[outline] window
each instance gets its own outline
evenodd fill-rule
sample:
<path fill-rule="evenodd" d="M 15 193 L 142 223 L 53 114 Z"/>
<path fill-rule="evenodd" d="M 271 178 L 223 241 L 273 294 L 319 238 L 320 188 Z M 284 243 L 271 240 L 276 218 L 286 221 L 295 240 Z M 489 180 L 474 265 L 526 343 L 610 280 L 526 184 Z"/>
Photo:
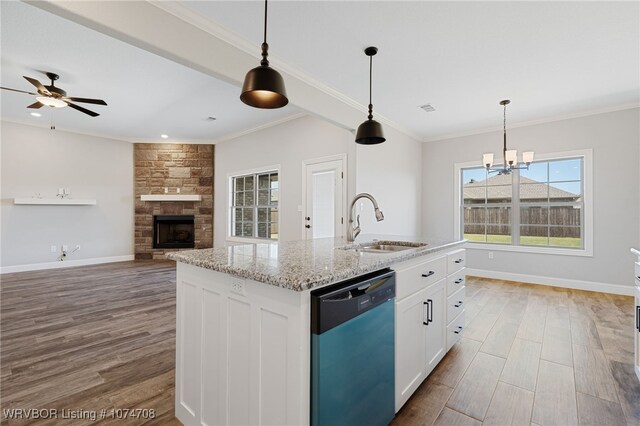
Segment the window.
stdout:
<path fill-rule="evenodd" d="M 515 170 L 510 175 L 500 175 L 487 172 L 483 167 L 456 165 L 460 184 L 459 188 L 461 201 L 459 218 L 460 234 L 472 243 L 480 243 L 497 249 L 501 246 L 518 247 L 525 251 L 537 251 L 533 248 L 558 249 L 562 252 L 582 251 L 589 255 L 591 251 L 590 229 L 584 225 L 591 222 L 590 213 L 591 199 L 585 204 L 585 188 L 590 179 L 585 179 L 585 172 L 590 169 L 590 150 L 588 159 L 585 155 L 554 158 L 543 158 L 531 164 L 529 169 Z"/>
<path fill-rule="evenodd" d="M 278 171 L 265 172 L 231 177 L 231 236 L 238 237 L 268 239 L 278 239 L 279 213 L 278 207 L 279 191 Z"/>

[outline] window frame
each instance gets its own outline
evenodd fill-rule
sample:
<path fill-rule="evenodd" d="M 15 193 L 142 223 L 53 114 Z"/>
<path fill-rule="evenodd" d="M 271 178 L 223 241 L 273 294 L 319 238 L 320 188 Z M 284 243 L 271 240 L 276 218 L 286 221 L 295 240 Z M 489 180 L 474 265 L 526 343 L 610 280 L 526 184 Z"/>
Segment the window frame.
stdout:
<path fill-rule="evenodd" d="M 234 243 L 275 243 L 279 241 L 281 233 L 281 224 L 282 212 L 281 208 L 282 202 L 282 181 L 281 166 L 279 164 L 235 172 L 227 174 L 227 224 L 226 241 Z M 257 176 L 263 174 L 277 174 L 278 176 L 278 200 L 277 204 L 278 212 L 278 238 L 263 238 L 257 236 L 257 213 L 258 206 L 257 189 L 258 181 Z M 233 200 L 235 188 L 233 186 L 234 182 L 234 178 L 247 176 L 254 175 L 255 183 L 254 190 L 256 191 L 254 207 L 254 236 L 250 237 L 238 236 L 233 236 L 233 226 L 234 210 Z"/>
<path fill-rule="evenodd" d="M 583 210 L 582 214 L 583 222 L 581 229 L 583 244 L 582 249 L 547 246 L 521 245 L 493 243 L 467 242 L 466 248 L 494 251 L 501 251 L 579 256 L 593 257 L 593 149 L 588 149 L 542 154 L 536 154 L 535 162 L 540 162 L 558 160 L 564 160 L 581 157 L 583 161 L 582 179 L 583 193 Z M 462 210 L 464 203 L 461 183 L 461 171 L 466 168 L 483 167 L 479 161 L 454 163 L 454 237 L 458 240 L 463 238 L 463 219 Z M 512 215 L 517 215 L 517 225 L 520 226 L 520 200 L 515 200 L 512 192 L 512 201 L 510 205 L 512 209 Z M 512 231 L 512 239 L 518 236 L 521 229 L 517 228 L 517 235 L 513 236 L 516 223 L 511 223 Z M 519 184 L 519 179 L 515 179 L 513 185 Z"/>

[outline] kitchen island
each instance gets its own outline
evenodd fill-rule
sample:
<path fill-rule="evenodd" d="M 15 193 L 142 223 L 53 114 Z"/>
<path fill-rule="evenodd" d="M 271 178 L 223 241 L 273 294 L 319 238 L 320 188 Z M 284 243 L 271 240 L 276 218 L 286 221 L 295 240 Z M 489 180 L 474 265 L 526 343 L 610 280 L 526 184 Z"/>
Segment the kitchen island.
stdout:
<path fill-rule="evenodd" d="M 397 300 L 410 301 L 416 297 L 417 303 L 406 304 L 407 318 L 418 319 L 422 326 L 423 302 L 419 293 L 428 288 L 440 290 L 442 308 L 441 321 L 437 321 L 442 348 L 430 357 L 426 350 L 421 360 L 414 360 L 416 348 L 412 348 L 405 363 L 402 351 L 406 345 L 415 345 L 415 337 L 406 333 L 411 327 L 396 336 L 396 409 L 401 406 L 446 352 L 447 340 L 447 277 L 452 278 L 452 292 L 463 282 L 458 277 L 464 261 L 463 241 L 434 241 L 429 239 L 385 236 L 361 236 L 357 244 L 348 245 L 343 239 L 322 239 L 290 242 L 240 245 L 223 248 L 175 252 L 167 256 L 177 262 L 176 417 L 185 424 L 308 424 L 310 416 L 310 292 L 315 289 L 389 267 L 397 272 Z M 410 247 L 406 250 L 387 252 L 366 251 L 362 248 L 375 241 L 381 245 L 385 240 L 402 241 Z M 450 322 L 452 327 L 460 322 L 461 310 L 451 313 L 458 319 Z M 396 328 L 403 319 L 396 303 Z M 454 338 L 462 330 L 462 325 L 456 330 L 451 328 Z"/>

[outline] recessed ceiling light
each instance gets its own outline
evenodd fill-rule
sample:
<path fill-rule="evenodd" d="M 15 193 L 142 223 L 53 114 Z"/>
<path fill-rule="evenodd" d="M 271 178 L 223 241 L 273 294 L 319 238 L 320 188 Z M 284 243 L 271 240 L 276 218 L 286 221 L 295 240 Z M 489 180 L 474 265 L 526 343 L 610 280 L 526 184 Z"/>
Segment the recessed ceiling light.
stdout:
<path fill-rule="evenodd" d="M 162 134 L 159 136 L 163 139 L 167 139 L 170 137 L 166 134 Z"/>
<path fill-rule="evenodd" d="M 36 117 L 40 117 L 43 115 L 37 112 L 31 112 L 30 115 Z"/>

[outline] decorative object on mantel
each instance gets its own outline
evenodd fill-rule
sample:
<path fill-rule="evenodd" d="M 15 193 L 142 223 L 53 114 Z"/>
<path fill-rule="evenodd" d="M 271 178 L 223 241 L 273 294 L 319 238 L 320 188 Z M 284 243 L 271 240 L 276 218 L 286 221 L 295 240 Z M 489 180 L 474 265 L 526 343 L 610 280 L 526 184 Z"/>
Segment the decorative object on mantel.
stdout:
<path fill-rule="evenodd" d="M 355 142 L 359 144 L 370 145 L 382 143 L 386 140 L 380 123 L 373 119 L 372 90 L 372 56 L 376 55 L 379 50 L 375 47 L 371 46 L 366 48 L 364 52 L 370 58 L 370 76 L 369 93 L 368 120 L 364 122 L 358 127 L 356 135 Z"/>
<path fill-rule="evenodd" d="M 270 109 L 281 108 L 288 104 L 288 100 L 283 78 L 278 72 L 269 66 L 268 56 L 267 31 L 267 0 L 265 0 L 264 23 L 264 39 L 261 46 L 262 52 L 262 59 L 259 67 L 253 68 L 246 74 L 240 98 L 242 102 L 252 107 L 264 109 Z"/>
<path fill-rule="evenodd" d="M 534 156 L 534 151 L 523 152 L 521 161 L 525 163 L 525 166 L 518 166 L 517 155 L 517 150 L 507 150 L 506 121 L 506 106 L 512 101 L 508 100 L 502 100 L 499 104 L 503 106 L 503 165 L 499 168 L 492 168 L 494 157 L 494 153 L 487 153 L 483 154 L 483 163 L 488 173 L 493 173 L 497 172 L 500 175 L 507 175 L 516 169 L 524 169 L 528 170 L 530 164 L 533 160 Z"/>
<path fill-rule="evenodd" d="M 30 198 L 14 198 L 14 205 L 60 205 L 77 206 L 96 205 L 98 200 L 92 199 L 83 199 L 61 198 L 41 198 L 34 197 Z"/>
<path fill-rule="evenodd" d="M 195 194 L 181 194 L 149 194 L 140 196 L 142 201 L 201 201 L 203 196 Z"/>

